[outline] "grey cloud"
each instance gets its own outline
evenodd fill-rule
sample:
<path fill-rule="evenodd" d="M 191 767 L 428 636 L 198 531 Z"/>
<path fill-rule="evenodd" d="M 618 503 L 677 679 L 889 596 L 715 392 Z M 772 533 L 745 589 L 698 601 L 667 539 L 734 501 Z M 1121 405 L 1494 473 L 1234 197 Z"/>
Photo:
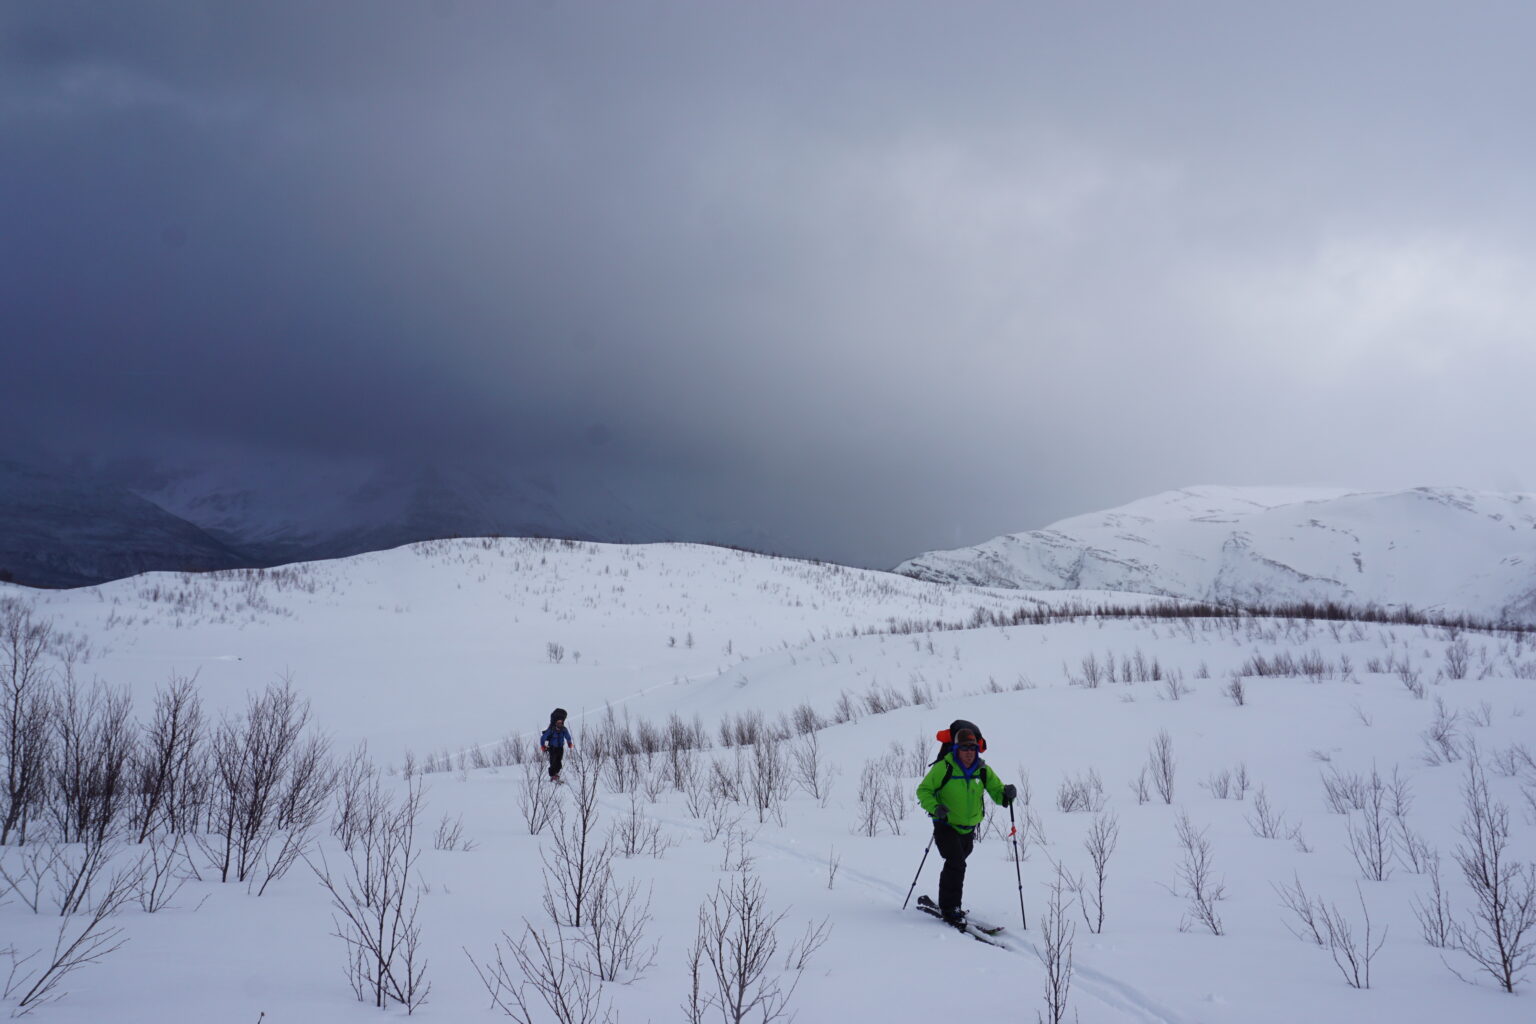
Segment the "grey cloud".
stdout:
<path fill-rule="evenodd" d="M 1530 380 L 1531 137 L 1523 128 L 1533 14 L 1518 4 L 1460 12 L 1439 4 L 1292 5 L 1264 12 L 1211 3 L 1091 9 L 1078 5 L 445 3 L 16 4 L 0 15 L 0 192 L 0 299 L 9 322 L 0 399 L 75 443 L 150 450 L 177 436 L 345 457 L 402 450 L 482 452 L 785 536 L 803 553 L 881 564 L 1192 482 L 1502 485 L 1531 476 L 1522 438 L 1536 426 L 1518 379 Z"/>

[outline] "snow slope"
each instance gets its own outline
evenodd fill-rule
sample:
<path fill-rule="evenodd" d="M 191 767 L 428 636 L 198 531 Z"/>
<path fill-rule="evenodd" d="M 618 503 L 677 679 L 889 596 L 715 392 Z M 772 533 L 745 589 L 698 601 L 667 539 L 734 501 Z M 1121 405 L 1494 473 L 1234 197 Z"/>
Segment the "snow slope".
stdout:
<path fill-rule="evenodd" d="M 656 963 L 641 976 L 600 986 L 618 1021 L 680 1021 L 699 906 L 743 869 L 763 883 L 771 910 L 786 912 L 771 976 L 796 986 L 791 1005 L 801 1022 L 930 1020 L 956 1011 L 995 1020 L 1032 1020 L 1042 1004 L 1041 925 L 1055 862 L 1076 874 L 1089 870 L 1082 840 L 1094 816 L 1057 808 L 1063 785 L 1102 781 L 1101 805 L 1121 830 L 1108 866 L 1103 933 L 1092 932 L 1077 908 L 1069 1020 L 1124 1022 L 1530 1021 L 1531 982 L 1511 997 L 1483 978 L 1460 982 L 1445 963 L 1471 974 L 1464 957 L 1426 945 L 1412 908 L 1429 891 L 1426 875 L 1395 860 L 1385 881 L 1365 881 L 1348 844 L 1352 817 L 1330 811 L 1321 779 L 1396 772 L 1412 793 L 1406 824 L 1443 858 L 1441 875 L 1458 911 L 1471 901 L 1452 861 L 1468 752 L 1475 740 L 1496 797 L 1514 809 L 1514 855 L 1536 861 L 1536 832 L 1522 808 L 1536 781 L 1517 753 L 1536 745 L 1536 645 L 1521 635 L 1262 620 L 1093 620 L 910 633 L 915 624 L 1101 599 L 1105 594 L 985 589 L 695 546 L 628 547 L 502 539 L 437 542 L 282 570 L 189 577 L 158 573 L 75 591 L 41 594 L 0 587 L 91 647 L 75 674 L 130 688 L 140 714 L 171 673 L 195 673 L 210 711 L 239 709 L 247 693 L 288 675 L 340 749 L 363 739 L 387 763 L 444 750 L 464 769 L 428 774 L 419 911 L 432 991 L 417 1020 L 499 1021 L 465 953 L 483 963 L 528 923 L 548 931 L 540 881 L 551 835 L 530 835 L 518 810 L 522 767 L 473 768 L 475 753 L 514 733 L 525 751 L 555 704 L 571 709 L 578 753 L 612 708 L 619 722 L 698 716 L 713 736 L 720 721 L 758 710 L 770 721 L 805 704 L 829 719 L 845 693 L 860 713 L 816 733 L 832 787 L 824 802 L 798 790 L 764 820 L 747 804 L 728 804 L 729 832 L 690 811 L 688 796 L 664 784 L 622 793 L 606 782 L 599 800 L 604 828 L 635 813 L 673 841 L 660 857 L 618 858 L 615 874 L 649 887 Z M 190 880 L 173 909 L 120 917 L 129 944 L 71 978 L 67 997 L 38 1015 L 58 1022 L 204 1020 L 315 1022 L 378 1017 L 352 996 L 325 893 L 302 865 L 258 897 L 237 886 Z M 983 725 L 991 768 L 1025 789 L 1022 883 L 1030 928 L 1019 928 L 1019 890 L 1006 812 L 994 813 L 971 859 L 965 892 L 971 910 L 1011 927 L 1002 950 L 983 946 L 900 907 L 927 843 L 927 822 L 910 796 L 940 728 L 962 715 Z M 1275 887 L 1296 880 L 1358 921 L 1357 886 L 1380 938 L 1368 991 L 1348 987 L 1325 950 L 1296 937 Z M 1208 837 L 1224 893 L 1221 936 L 1191 924 L 1175 824 L 1182 813 Z M 5 943 L 27 950 L 50 945 L 58 919 L 13 902 L 0 908 Z M 1166 730 L 1178 767 L 1171 803 L 1133 791 L 1153 740 Z M 1242 707 L 1224 694 L 1232 674 L 1284 654 L 1313 662 L 1309 676 L 1248 675 Z M 798 977 L 784 965 L 785 946 L 824 918 L 831 935 Z M 860 793 L 890 786 L 901 810 L 862 835 Z M 1426 727 L 1451 714 L 1455 762 L 1429 765 Z M 434 849 L 429 835 L 442 819 L 460 820 L 473 849 Z M 1283 824 L 1279 838 L 1259 838 L 1252 826 L 1259 786 Z M 1251 782 L 1242 797 L 1217 795 L 1240 769 Z M 918 891 L 936 886 L 937 858 L 929 856 Z M 923 701 L 871 714 L 894 693 Z M 733 765 L 737 750 L 716 747 L 702 756 Z M 318 849 L 336 863 L 336 840 L 325 834 Z M 1467 670 L 1446 674 L 1458 650 Z"/>
<path fill-rule="evenodd" d="M 1167 492 L 1103 512 L 1069 518 L 1037 531 L 1001 536 L 975 547 L 925 553 L 899 565 L 895 571 L 918 578 L 1035 590 L 1091 587 L 1253 605 L 1307 600 L 1380 605 L 1529 623 L 1536 622 L 1536 495 L 1487 493 L 1448 488 L 1420 488 L 1398 492 L 1351 493 L 1339 490 L 1217 487 L 1209 486 Z"/>

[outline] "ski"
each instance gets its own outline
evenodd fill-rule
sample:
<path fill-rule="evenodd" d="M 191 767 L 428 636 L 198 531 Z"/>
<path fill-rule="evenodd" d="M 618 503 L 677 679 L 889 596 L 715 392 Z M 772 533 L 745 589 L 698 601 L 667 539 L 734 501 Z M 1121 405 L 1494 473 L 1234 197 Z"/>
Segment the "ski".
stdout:
<path fill-rule="evenodd" d="M 999 935 L 1005 930 L 1004 926 L 996 925 L 980 920 L 972 916 L 968 916 L 967 923 L 990 935 Z M 917 905 L 931 913 L 943 917 L 940 909 L 934 901 L 926 895 L 919 895 Z"/>
<path fill-rule="evenodd" d="M 996 937 L 1003 931 L 1002 927 L 989 925 L 967 919 L 966 924 L 961 928 L 956 929 L 981 942 L 1003 948 L 1007 947 Z M 925 895 L 919 897 L 916 904 L 916 909 L 939 920 L 944 921 L 942 913 L 936 904 Z M 954 927 L 950 922 L 945 921 L 946 926 Z"/>

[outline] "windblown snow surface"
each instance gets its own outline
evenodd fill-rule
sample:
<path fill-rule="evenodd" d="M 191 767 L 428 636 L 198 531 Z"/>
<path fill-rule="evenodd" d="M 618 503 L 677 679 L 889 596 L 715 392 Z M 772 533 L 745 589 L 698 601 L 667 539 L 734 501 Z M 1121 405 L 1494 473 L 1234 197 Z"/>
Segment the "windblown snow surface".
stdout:
<path fill-rule="evenodd" d="M 1373 604 L 1536 624 L 1536 495 L 1479 492 L 1453 488 L 1419 488 L 1398 492 L 1348 492 L 1340 490 L 1205 486 L 1166 492 L 1106 511 L 1069 518 L 1037 531 L 1004 535 L 973 547 L 922 554 L 901 564 L 895 571 L 918 578 L 1035 590 L 1093 588 L 1249 604 L 1331 601 L 1354 605 Z"/>
<path fill-rule="evenodd" d="M 1366 880 L 1348 839 L 1363 813 L 1331 810 L 1324 781 L 1395 777 L 1411 796 L 1402 824 L 1434 852 L 1454 912 L 1467 921 L 1472 899 L 1454 861 L 1469 761 L 1480 758 L 1493 798 L 1510 809 L 1515 859 L 1536 861 L 1536 770 L 1519 752 L 1536 746 L 1536 643 L 1517 634 L 1263 619 L 1078 618 L 1041 625 L 985 625 L 990 613 L 1142 599 L 1120 594 L 982 588 L 694 546 L 611 546 L 502 539 L 436 542 L 281 570 L 142 576 L 70 592 L 0 591 L 89 645 L 75 678 L 128 688 L 141 718 L 172 675 L 194 675 L 211 717 L 241 711 L 248 695 L 288 677 L 340 754 L 361 742 L 385 766 L 449 758 L 452 770 L 428 772 L 419 836 L 420 934 L 432 991 L 414 1019 L 452 1022 L 504 1020 L 475 971 L 532 927 L 553 934 L 542 896 L 551 829 L 532 835 L 520 812 L 523 766 L 473 767 L 506 740 L 527 754 L 555 705 L 571 710 L 574 780 L 589 738 L 610 714 L 621 724 L 699 718 L 714 744 L 699 760 L 735 766 L 739 749 L 720 745 L 719 723 L 759 711 L 770 724 L 805 704 L 830 723 L 844 694 L 854 716 L 815 733 L 831 791 L 820 801 L 798 786 L 765 814 L 740 801 L 712 821 L 662 778 L 664 754 L 639 773 L 659 780 L 623 793 L 604 775 L 599 833 L 635 813 L 673 844 L 656 856 L 616 857 L 614 874 L 649 893 L 654 965 L 599 986 L 618 1022 L 682 1021 L 700 905 L 743 870 L 762 884 L 781 943 L 768 971 L 800 1021 L 1034 1020 L 1043 1009 L 1042 925 L 1056 868 L 1093 879 L 1084 839 L 1096 814 L 1060 810 L 1062 788 L 1078 782 L 1120 829 L 1105 877 L 1103 931 L 1092 931 L 1078 901 L 1065 912 L 1075 929 L 1067 1019 L 1098 1023 L 1355 1024 L 1358 1020 L 1530 1022 L 1535 977 L 1507 995 L 1460 953 L 1427 944 L 1413 908 L 1430 894 L 1430 875 L 1395 851 L 1385 880 Z M 131 904 L 115 921 L 128 943 L 72 976 L 36 1019 L 66 1023 L 191 1021 L 293 1024 L 379 1019 L 350 989 L 329 897 L 303 862 L 260 894 L 217 881 L 194 852 L 200 872 L 157 914 Z M 1021 787 L 1022 865 L 1017 874 L 1007 812 L 994 809 L 970 860 L 965 899 L 972 912 L 1007 926 L 1002 948 L 987 947 L 901 906 L 930 834 L 911 791 L 935 750 L 934 732 L 960 716 L 982 725 L 990 768 Z M 1365 990 L 1355 989 L 1282 901 L 1279 887 L 1299 884 L 1379 942 Z M 1182 816 L 1207 839 L 1221 935 L 1193 919 L 1177 825 Z M 61 919 L 13 898 L 0 909 L 0 948 L 49 953 Z M 1136 787 L 1158 734 L 1168 736 L 1177 767 L 1170 802 Z M 829 936 L 799 972 L 785 964 L 791 943 L 825 920 Z M 886 786 L 898 809 L 864 832 L 860 793 Z M 432 835 L 442 820 L 459 821 L 472 848 L 436 849 Z M 322 824 L 311 860 L 345 863 L 337 841 Z M 1254 658 L 1307 662 L 1287 675 L 1253 675 Z M 917 891 L 935 892 L 939 863 L 929 855 Z M 1257 835 L 1260 791 L 1277 837 Z M 1449 748 L 1425 738 L 1435 719 L 1448 724 Z M 1223 692 L 1248 665 L 1241 707 Z M 803 760 L 807 740 L 797 736 L 782 749 Z M 25 848 L 0 851 L 14 869 Z"/>

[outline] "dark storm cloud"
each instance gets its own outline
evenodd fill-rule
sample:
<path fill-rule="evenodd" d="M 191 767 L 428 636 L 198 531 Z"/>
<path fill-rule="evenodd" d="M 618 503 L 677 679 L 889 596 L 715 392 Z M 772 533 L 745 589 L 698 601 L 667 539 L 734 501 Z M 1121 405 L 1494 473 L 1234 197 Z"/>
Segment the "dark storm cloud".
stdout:
<path fill-rule="evenodd" d="M 618 486 L 655 504 L 697 507 L 730 529 L 758 526 L 807 553 L 879 564 L 1190 483 L 1531 486 L 1532 269 L 1529 15 L 1522 5 L 1294 4 L 1264 12 L 1227 5 L 441 3 L 19 4 L 0 16 L 0 278 L 8 415 L 70 443 L 145 450 L 182 436 L 345 457 L 401 449 L 474 452 Z"/>

